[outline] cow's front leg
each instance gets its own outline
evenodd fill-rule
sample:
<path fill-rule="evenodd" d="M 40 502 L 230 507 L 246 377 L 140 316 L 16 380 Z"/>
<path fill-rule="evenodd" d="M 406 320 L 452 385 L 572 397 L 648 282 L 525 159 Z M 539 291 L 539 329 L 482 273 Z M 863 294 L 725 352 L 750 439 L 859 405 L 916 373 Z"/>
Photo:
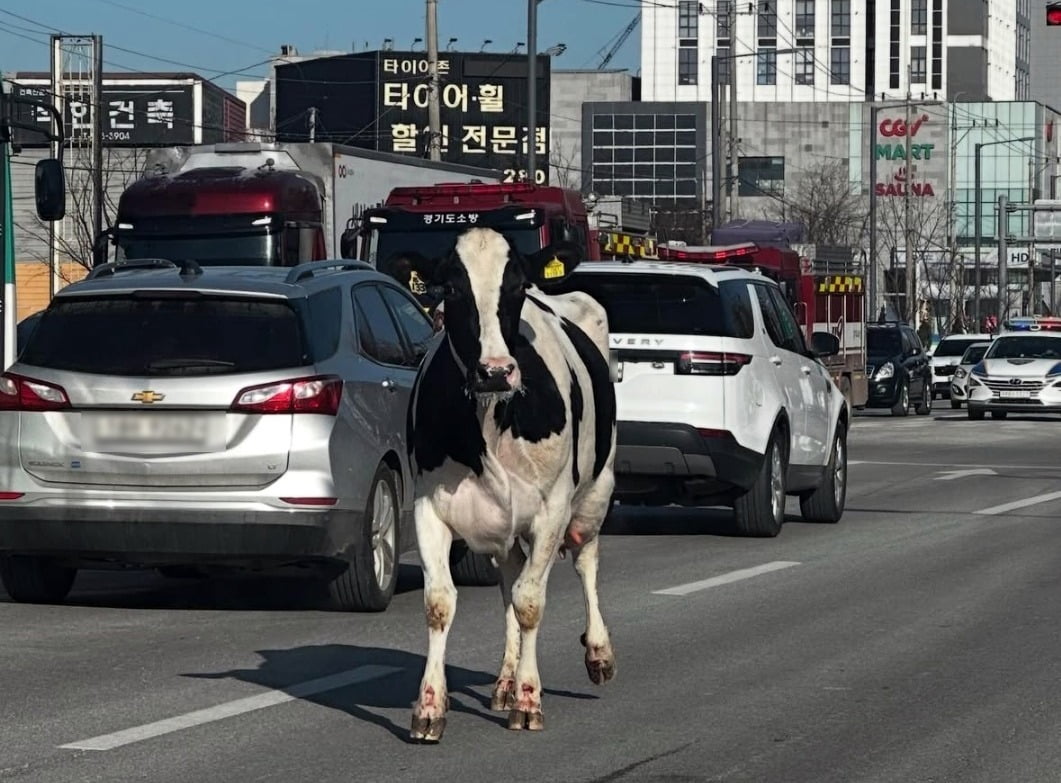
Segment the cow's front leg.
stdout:
<path fill-rule="evenodd" d="M 525 564 L 526 558 L 519 540 L 517 539 L 506 558 L 499 563 L 501 591 L 505 610 L 505 645 L 503 659 L 498 677 L 492 694 L 491 709 L 497 711 L 507 711 L 513 709 L 515 705 L 516 681 L 516 670 L 520 656 L 520 627 L 513 607 L 512 596 L 513 587 Z"/>
<path fill-rule="evenodd" d="M 539 730 L 544 728 L 541 700 L 541 686 L 536 653 L 536 641 L 545 606 L 547 581 L 563 532 L 561 525 L 535 524 L 533 542 L 530 555 L 513 587 L 512 602 L 514 613 L 520 629 L 521 646 L 516 673 L 515 705 L 509 713 L 508 728 L 516 730 L 524 729 Z"/>
<path fill-rule="evenodd" d="M 445 729 L 448 698 L 445 675 L 445 647 L 456 609 L 456 592 L 449 568 L 449 555 L 452 542 L 452 533 L 435 511 L 430 499 L 418 498 L 415 507 L 415 524 L 424 579 L 424 595 L 425 611 L 429 634 L 428 652 L 418 700 L 413 706 L 411 738 L 427 742 L 439 742 Z"/>

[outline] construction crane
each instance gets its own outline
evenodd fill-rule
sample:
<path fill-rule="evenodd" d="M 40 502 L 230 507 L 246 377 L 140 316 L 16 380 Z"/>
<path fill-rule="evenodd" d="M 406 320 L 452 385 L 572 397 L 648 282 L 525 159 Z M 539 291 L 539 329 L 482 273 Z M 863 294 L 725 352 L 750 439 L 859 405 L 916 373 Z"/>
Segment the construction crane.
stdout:
<path fill-rule="evenodd" d="M 623 45 L 636 27 L 640 20 L 641 14 L 639 11 L 622 32 L 606 54 L 599 65 L 597 70 L 603 70 L 613 58 L 618 51 Z"/>

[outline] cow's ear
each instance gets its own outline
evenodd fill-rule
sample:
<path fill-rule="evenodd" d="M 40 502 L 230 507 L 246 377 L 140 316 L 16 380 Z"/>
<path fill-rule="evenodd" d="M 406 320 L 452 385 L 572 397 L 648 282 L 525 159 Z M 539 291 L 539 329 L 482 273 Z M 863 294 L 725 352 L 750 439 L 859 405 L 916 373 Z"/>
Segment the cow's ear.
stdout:
<path fill-rule="evenodd" d="M 557 242 L 525 258 L 525 273 L 529 282 L 544 290 L 563 282 L 574 270 L 582 260 L 583 251 L 577 244 L 566 242 Z"/>
<path fill-rule="evenodd" d="M 404 286 L 408 287 L 414 294 L 420 295 L 426 293 L 426 288 L 434 284 L 440 262 L 440 259 L 430 259 L 415 251 L 394 253 L 377 266 L 379 271 L 392 277 Z"/>

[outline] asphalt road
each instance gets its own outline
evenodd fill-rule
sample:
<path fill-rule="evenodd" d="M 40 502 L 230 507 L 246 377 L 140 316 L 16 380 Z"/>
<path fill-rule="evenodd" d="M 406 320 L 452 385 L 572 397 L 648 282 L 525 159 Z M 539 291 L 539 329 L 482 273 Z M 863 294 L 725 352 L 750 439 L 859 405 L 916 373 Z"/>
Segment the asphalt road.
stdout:
<path fill-rule="evenodd" d="M 859 416 L 852 431 L 849 506 L 839 526 L 802 523 L 793 502 L 789 522 L 776 540 L 749 540 L 728 535 L 727 514 L 712 510 L 620 510 L 602 543 L 602 603 L 617 652 L 618 677 L 603 688 L 589 683 L 582 661 L 583 608 L 578 582 L 568 561 L 554 569 L 539 647 L 546 730 L 513 733 L 486 707 L 502 649 L 501 602 L 496 588 L 462 588 L 448 650 L 451 709 L 446 735 L 439 746 L 412 745 L 406 739 L 426 645 L 418 567 L 403 568 L 401 591 L 384 615 L 347 615 L 308 608 L 287 585 L 168 581 L 149 574 L 81 574 L 69 605 L 37 607 L 0 603 L 0 781 L 609 781 L 903 781 L 1057 781 L 1061 775 L 1061 662 L 1060 419 L 969 422 L 949 409 L 929 417 Z"/>

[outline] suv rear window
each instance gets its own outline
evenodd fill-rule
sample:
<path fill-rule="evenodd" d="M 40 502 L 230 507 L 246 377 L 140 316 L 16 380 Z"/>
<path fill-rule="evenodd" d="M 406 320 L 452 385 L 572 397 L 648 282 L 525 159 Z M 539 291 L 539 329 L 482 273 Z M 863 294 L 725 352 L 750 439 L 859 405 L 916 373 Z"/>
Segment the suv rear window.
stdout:
<path fill-rule="evenodd" d="M 299 312 L 288 301 L 280 300 L 179 294 L 175 295 L 149 293 L 85 298 L 56 298 L 45 312 L 19 359 L 25 364 L 65 371 L 129 376 L 190 376 L 255 372 L 298 367 L 311 363 Z"/>
<path fill-rule="evenodd" d="M 881 355 L 898 355 L 902 353 L 902 342 L 899 330 L 892 328 L 876 329 L 870 327 L 867 331 L 867 348 L 869 352 Z"/>
<path fill-rule="evenodd" d="M 611 333 L 652 334 L 689 334 L 750 339 L 754 333 L 754 322 L 747 285 L 741 281 L 723 282 L 717 289 L 698 276 L 638 274 L 610 274 L 589 272 L 581 274 L 575 273 L 559 288 L 563 292 L 577 290 L 589 294 L 606 309 Z"/>

